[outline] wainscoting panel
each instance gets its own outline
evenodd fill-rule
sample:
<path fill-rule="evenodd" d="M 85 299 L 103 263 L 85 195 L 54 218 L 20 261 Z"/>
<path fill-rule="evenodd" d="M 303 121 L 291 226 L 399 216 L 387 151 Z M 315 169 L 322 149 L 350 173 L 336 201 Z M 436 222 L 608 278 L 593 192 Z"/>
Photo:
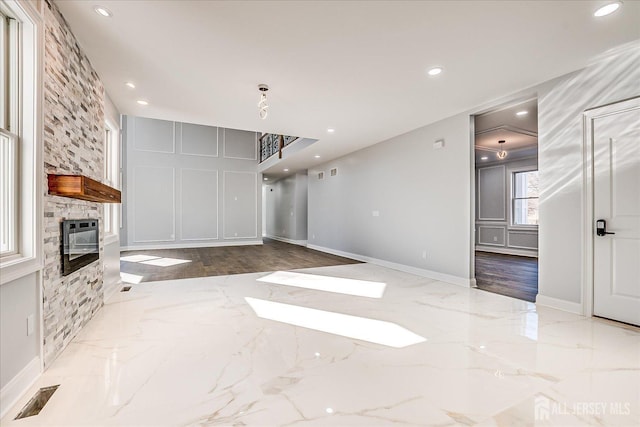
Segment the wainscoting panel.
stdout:
<path fill-rule="evenodd" d="M 150 242 L 171 241 L 175 240 L 175 201 L 174 168 L 166 167 L 157 167 L 139 166 L 134 169 L 133 209 L 134 229 L 134 242 Z"/>
<path fill-rule="evenodd" d="M 478 244 L 482 245 L 495 246 L 505 246 L 505 226 L 489 226 L 479 225 L 478 228 Z"/>
<path fill-rule="evenodd" d="M 215 127 L 192 124 L 184 123 L 181 126 L 181 154 L 201 156 L 212 157 L 218 157 L 218 140 L 219 134 L 223 130 Z"/>
<path fill-rule="evenodd" d="M 218 170 L 181 169 L 181 240 L 207 240 L 218 239 Z"/>
<path fill-rule="evenodd" d="M 505 177 L 505 167 L 502 165 L 478 169 L 478 220 L 506 220 Z"/>
<path fill-rule="evenodd" d="M 525 249 L 538 250 L 538 235 L 537 231 L 529 231 L 509 230 L 508 235 L 508 246 L 512 248 Z"/>
<path fill-rule="evenodd" d="M 246 131 L 231 129 L 223 129 L 224 145 L 224 157 L 232 159 L 257 160 L 257 133 L 255 132 Z"/>
<path fill-rule="evenodd" d="M 241 172 L 225 171 L 223 179 L 223 237 L 226 239 L 257 238 L 257 199 L 258 201 L 257 174 L 254 172 Z"/>
<path fill-rule="evenodd" d="M 175 123 L 170 121 L 158 120 L 138 117 L 134 117 L 134 146 L 136 151 L 146 151 L 158 153 L 175 153 Z"/>

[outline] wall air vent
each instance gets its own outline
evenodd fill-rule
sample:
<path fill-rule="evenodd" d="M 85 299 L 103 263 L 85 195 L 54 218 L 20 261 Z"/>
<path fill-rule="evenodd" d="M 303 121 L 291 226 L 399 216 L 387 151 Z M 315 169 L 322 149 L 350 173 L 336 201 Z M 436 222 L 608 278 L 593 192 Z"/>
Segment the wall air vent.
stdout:
<path fill-rule="evenodd" d="M 324 179 L 324 172 L 320 172 L 319 174 L 318 172 L 318 179 L 320 180 Z"/>
<path fill-rule="evenodd" d="M 332 170 L 331 168 L 330 174 L 331 172 L 331 176 L 336 176 L 337 174 L 337 168 L 333 168 Z"/>

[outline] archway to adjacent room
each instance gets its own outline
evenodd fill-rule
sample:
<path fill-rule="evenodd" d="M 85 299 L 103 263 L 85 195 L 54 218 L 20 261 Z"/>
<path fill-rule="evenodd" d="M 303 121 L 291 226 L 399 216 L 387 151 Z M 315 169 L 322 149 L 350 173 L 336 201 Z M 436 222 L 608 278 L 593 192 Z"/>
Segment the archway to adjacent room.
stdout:
<path fill-rule="evenodd" d="M 537 99 L 534 98 L 500 107 L 474 116 L 474 178 L 474 236 L 473 265 L 477 288 L 484 290 L 528 301 L 534 303 L 538 289 L 538 136 Z"/>

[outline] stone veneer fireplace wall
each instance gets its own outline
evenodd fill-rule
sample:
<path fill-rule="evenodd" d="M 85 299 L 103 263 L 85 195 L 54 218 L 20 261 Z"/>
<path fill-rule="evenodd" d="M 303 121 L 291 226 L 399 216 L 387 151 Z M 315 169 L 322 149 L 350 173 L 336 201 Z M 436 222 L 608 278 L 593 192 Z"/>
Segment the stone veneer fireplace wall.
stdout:
<path fill-rule="evenodd" d="M 103 85 L 55 4 L 50 0 L 46 0 L 43 13 L 45 23 L 44 84 L 44 139 L 45 193 L 47 173 L 69 174 L 82 174 L 99 181 L 103 180 L 104 149 L 105 95 Z M 62 219 L 98 218 L 100 225 L 100 253 L 103 257 L 104 243 L 102 228 L 103 204 L 44 194 L 44 225 L 43 319 L 44 365 L 49 366 L 78 332 L 104 304 L 102 259 L 66 276 L 62 276 L 60 247 Z"/>

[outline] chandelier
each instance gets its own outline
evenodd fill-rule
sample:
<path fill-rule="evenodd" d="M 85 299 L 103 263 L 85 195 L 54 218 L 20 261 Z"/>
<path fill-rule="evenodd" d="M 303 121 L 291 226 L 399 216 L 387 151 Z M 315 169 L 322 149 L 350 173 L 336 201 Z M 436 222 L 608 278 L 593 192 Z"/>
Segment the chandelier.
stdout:
<path fill-rule="evenodd" d="M 504 151 L 503 144 L 507 141 L 503 140 L 499 140 L 501 141 L 498 141 L 500 149 L 501 150 L 497 152 L 497 155 L 498 159 L 504 159 L 507 157 L 508 153 L 505 149 Z"/>
<path fill-rule="evenodd" d="M 259 84 L 257 89 L 261 92 L 260 99 L 257 105 L 259 110 L 259 117 L 263 120 L 267 118 L 269 106 L 267 102 L 267 97 L 266 93 L 269 89 L 268 85 L 264 84 Z"/>

